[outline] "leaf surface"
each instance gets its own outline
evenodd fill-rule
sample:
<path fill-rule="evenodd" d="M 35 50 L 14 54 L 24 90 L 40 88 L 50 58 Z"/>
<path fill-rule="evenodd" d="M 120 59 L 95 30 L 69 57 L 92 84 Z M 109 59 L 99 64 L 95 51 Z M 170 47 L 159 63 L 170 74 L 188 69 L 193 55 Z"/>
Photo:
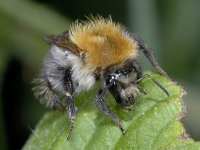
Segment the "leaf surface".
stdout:
<path fill-rule="evenodd" d="M 77 119 L 76 124 L 71 141 L 67 141 L 66 137 L 69 127 L 69 122 L 65 112 L 53 111 L 46 113 L 37 126 L 23 148 L 23 150 L 38 150 L 36 149 L 48 150 L 52 149 L 54 150 L 73 149 L 78 150 L 85 149 L 89 150 L 102 149 L 123 149 L 142 150 L 149 149 L 147 150 L 166 149 L 186 149 L 191 150 L 200 149 L 200 143 L 194 141 L 188 137 L 180 120 L 183 115 L 184 117 L 185 109 L 182 102 L 182 98 L 184 94 L 184 90 L 173 82 L 157 74 L 147 72 L 168 90 L 170 94 L 170 98 L 157 86 L 150 80 L 146 79 L 141 82 L 142 87 L 146 89 L 149 93 L 145 94 L 140 94 L 136 102 L 135 107 L 132 111 L 128 112 L 123 111 L 120 107 L 116 105 L 115 101 L 110 95 L 106 96 L 109 107 L 119 116 L 126 131 L 126 135 L 123 135 L 116 125 L 103 114 L 94 107 L 92 101 L 95 97 L 95 92 L 96 94 L 99 88 L 95 88 L 89 92 L 80 94 L 76 99 L 76 103 L 78 107 Z"/>

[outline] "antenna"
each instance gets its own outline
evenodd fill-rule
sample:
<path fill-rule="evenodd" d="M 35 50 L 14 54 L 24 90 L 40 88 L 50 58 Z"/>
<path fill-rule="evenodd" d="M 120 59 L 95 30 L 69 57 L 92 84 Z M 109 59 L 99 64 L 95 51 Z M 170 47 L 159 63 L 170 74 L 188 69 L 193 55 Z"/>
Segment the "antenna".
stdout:
<path fill-rule="evenodd" d="M 169 98 L 170 95 L 168 91 L 155 79 L 151 77 L 149 76 L 151 75 L 146 74 L 144 75 L 133 83 L 135 84 L 141 81 L 146 78 L 150 79 L 150 80 L 156 84 L 164 93 L 165 91 L 165 93 Z"/>

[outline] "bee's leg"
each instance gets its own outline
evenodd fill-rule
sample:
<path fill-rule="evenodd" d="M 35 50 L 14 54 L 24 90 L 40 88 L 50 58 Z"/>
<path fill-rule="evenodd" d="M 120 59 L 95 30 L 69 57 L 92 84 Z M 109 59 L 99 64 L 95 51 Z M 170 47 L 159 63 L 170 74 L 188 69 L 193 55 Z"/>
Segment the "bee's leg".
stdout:
<path fill-rule="evenodd" d="M 74 100 L 73 96 L 68 96 L 67 105 L 67 113 L 70 120 L 70 128 L 67 136 L 67 140 L 70 140 L 71 138 L 72 132 L 75 126 L 76 114 L 75 106 L 74 101 Z"/>
<path fill-rule="evenodd" d="M 123 134 L 124 132 L 125 134 L 125 131 L 122 126 L 120 122 L 120 120 L 118 116 L 110 110 L 102 97 L 103 96 L 99 96 L 102 95 L 103 91 L 102 88 L 99 92 L 98 96 L 97 97 L 94 102 L 95 107 L 96 106 L 102 111 L 111 119 L 112 119 L 115 124 L 119 127 Z"/>
<path fill-rule="evenodd" d="M 165 75 L 167 77 L 168 77 L 167 73 L 160 67 L 155 56 L 154 57 L 153 51 L 147 46 L 148 45 L 144 43 L 141 41 L 142 40 L 136 37 L 135 39 L 137 42 L 139 46 L 139 48 L 144 54 L 146 56 L 150 62 L 160 74 Z"/>
<path fill-rule="evenodd" d="M 73 82 L 71 76 L 71 68 L 67 68 L 65 71 L 64 81 L 65 87 L 65 94 L 67 97 L 67 104 L 66 108 L 67 114 L 70 120 L 70 128 L 67 136 L 67 140 L 70 140 L 71 138 L 72 132 L 75 126 L 76 114 L 76 112 L 74 100 L 74 91 Z"/>

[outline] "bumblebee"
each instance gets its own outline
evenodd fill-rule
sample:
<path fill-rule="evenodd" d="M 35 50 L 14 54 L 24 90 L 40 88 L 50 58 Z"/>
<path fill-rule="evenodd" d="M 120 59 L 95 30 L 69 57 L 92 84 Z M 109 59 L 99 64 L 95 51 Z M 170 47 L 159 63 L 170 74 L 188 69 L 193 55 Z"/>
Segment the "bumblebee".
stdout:
<path fill-rule="evenodd" d="M 151 49 L 136 36 L 127 32 L 125 28 L 121 24 L 113 22 L 111 18 L 104 18 L 100 16 L 87 18 L 86 21 L 77 21 L 72 25 L 68 31 L 56 36 L 46 36 L 45 41 L 52 46 L 44 59 L 43 68 L 40 75 L 34 80 L 35 86 L 33 89 L 39 101 L 49 107 L 57 107 L 55 108 L 65 107 L 70 121 L 70 128 L 67 137 L 68 141 L 70 139 L 75 125 L 76 113 L 74 96 L 82 91 L 86 91 L 92 88 L 98 80 L 102 80 L 104 84 L 102 88 L 99 91 L 94 101 L 94 105 L 98 107 L 102 111 L 118 126 L 123 133 L 125 133 L 125 129 L 121 125 L 119 117 L 110 110 L 104 100 L 104 96 L 108 91 L 112 94 L 118 104 L 124 109 L 129 111 L 133 108 L 135 100 L 139 93 L 144 91 L 139 84 L 144 78 L 148 78 L 154 82 L 157 85 L 169 96 L 168 91 L 155 80 L 147 74 L 143 75 L 140 63 L 138 61 L 138 52 L 143 52 L 150 62 L 160 74 L 167 75 L 163 69 L 159 65 Z"/>

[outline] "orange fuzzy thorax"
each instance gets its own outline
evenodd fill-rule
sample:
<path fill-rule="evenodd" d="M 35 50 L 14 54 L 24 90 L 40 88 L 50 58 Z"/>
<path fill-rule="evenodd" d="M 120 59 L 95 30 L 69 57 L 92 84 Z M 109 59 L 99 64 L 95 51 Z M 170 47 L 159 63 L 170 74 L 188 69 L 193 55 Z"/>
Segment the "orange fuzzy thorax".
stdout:
<path fill-rule="evenodd" d="M 107 67 L 111 65 L 115 65 L 120 64 L 127 60 L 127 59 L 136 57 L 137 53 L 136 48 L 137 50 L 137 45 L 134 41 L 126 32 L 121 25 L 117 24 L 116 24 L 110 19 L 104 19 L 101 17 L 97 17 L 84 22 L 78 22 L 72 26 L 71 30 L 69 31 L 70 35 L 69 37 L 72 42 L 74 43 L 82 50 L 81 53 L 85 53 L 85 61 L 87 65 L 96 68 L 98 67 L 103 68 Z"/>

